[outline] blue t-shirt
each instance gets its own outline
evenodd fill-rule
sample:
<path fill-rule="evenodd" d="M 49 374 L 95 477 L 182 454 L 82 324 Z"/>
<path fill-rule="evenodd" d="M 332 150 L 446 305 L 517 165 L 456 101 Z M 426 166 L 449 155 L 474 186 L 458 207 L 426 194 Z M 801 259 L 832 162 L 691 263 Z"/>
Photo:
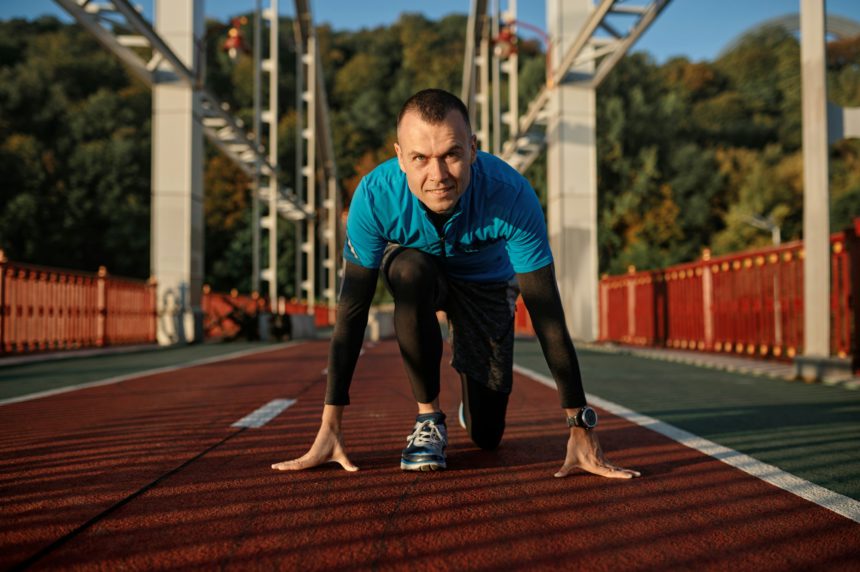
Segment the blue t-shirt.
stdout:
<path fill-rule="evenodd" d="M 378 268 L 387 244 L 392 243 L 419 250 L 438 257 L 448 275 L 459 280 L 478 282 L 508 281 L 516 273 L 531 272 L 552 263 L 544 217 L 536 194 L 524 177 L 502 160 L 485 152 L 478 152 L 476 161 L 472 164 L 470 183 L 440 235 L 418 198 L 409 190 L 406 177 L 395 158 L 383 163 L 362 179 L 353 197 L 349 211 L 343 257 L 352 263 L 368 268 Z"/>

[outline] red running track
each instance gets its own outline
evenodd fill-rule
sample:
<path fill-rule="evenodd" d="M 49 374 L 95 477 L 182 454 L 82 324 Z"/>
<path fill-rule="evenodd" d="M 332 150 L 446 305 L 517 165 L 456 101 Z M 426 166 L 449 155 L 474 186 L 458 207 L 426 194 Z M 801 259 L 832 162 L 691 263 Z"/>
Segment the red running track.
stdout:
<path fill-rule="evenodd" d="M 191 569 L 330 570 L 359 569 L 503 570 L 584 568 L 590 570 L 858 570 L 860 525 L 783 491 L 655 433 L 603 412 L 600 438 L 612 461 L 644 471 L 645 477 L 631 481 L 609 480 L 582 474 L 559 480 L 552 476 L 561 464 L 566 435 L 555 391 L 517 375 L 505 441 L 497 452 L 483 452 L 473 447 L 453 418 L 450 423 L 449 471 L 434 473 L 403 473 L 399 468 L 399 453 L 414 420 L 414 406 L 396 346 L 390 341 L 370 348 L 359 362 L 346 415 L 345 437 L 352 459 L 363 470 L 350 474 L 333 465 L 298 473 L 274 472 L 269 464 L 303 454 L 316 433 L 324 390 L 325 342 L 312 343 L 32 401 L 0 407 L 0 568 L 114 570 Z M 299 402 L 260 429 L 231 428 L 231 424 L 274 398 L 294 398 Z M 455 413 L 460 385 L 451 368 L 444 368 L 442 406 Z"/>

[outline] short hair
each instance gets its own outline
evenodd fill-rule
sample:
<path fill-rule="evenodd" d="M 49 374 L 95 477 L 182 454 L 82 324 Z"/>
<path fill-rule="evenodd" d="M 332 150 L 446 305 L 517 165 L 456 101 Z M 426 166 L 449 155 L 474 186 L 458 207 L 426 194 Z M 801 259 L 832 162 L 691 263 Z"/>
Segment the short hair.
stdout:
<path fill-rule="evenodd" d="M 471 127 L 468 110 L 460 98 L 442 89 L 430 88 L 418 92 L 409 98 L 404 104 L 397 118 L 397 127 L 398 129 L 404 116 L 407 112 L 414 111 L 418 112 L 422 120 L 431 124 L 438 124 L 444 122 L 450 111 L 457 111 L 462 116 L 468 131 L 471 135 Z"/>

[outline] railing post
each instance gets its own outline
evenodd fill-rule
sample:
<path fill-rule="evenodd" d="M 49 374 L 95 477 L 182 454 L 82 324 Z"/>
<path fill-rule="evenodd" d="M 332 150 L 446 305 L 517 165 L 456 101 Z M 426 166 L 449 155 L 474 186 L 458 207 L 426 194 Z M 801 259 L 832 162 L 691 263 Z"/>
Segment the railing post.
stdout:
<path fill-rule="evenodd" d="M 702 255 L 702 279 L 703 309 L 704 349 L 708 351 L 712 350 L 714 343 L 714 323 L 713 300 L 713 279 L 710 262 L 711 258 L 711 252 L 709 248 L 704 248 Z"/>
<path fill-rule="evenodd" d="M 667 339 L 668 306 L 667 299 L 667 289 L 665 277 L 665 269 L 652 270 L 652 279 L 654 283 L 653 312 L 655 342 L 654 345 L 658 347 L 665 347 Z"/>
<path fill-rule="evenodd" d="M 157 308 L 157 280 L 155 276 L 151 275 L 148 280 L 147 283 L 149 295 L 150 330 L 148 336 L 148 341 L 153 342 L 157 342 L 158 315 Z"/>
<path fill-rule="evenodd" d="M 629 265 L 627 270 L 628 274 L 626 280 L 627 306 L 627 343 L 633 343 L 636 336 L 636 278 L 635 280 L 636 268 L 634 265 Z"/>
<path fill-rule="evenodd" d="M 6 307 L 6 276 L 7 260 L 4 251 L 0 248 L 0 355 L 6 354 L 6 316 L 7 312 Z"/>
<path fill-rule="evenodd" d="M 210 337 L 215 326 L 214 316 L 215 312 L 213 308 L 213 297 L 211 285 L 207 284 L 204 284 L 202 289 L 201 304 L 201 308 L 203 316 L 203 339 L 206 339 Z"/>
<path fill-rule="evenodd" d="M 860 372 L 860 334 L 858 330 L 860 326 L 860 235 L 860 218 L 855 218 L 853 227 L 845 229 L 845 239 L 849 260 L 850 284 L 851 293 L 850 297 L 851 303 L 851 317 L 853 322 L 851 344 L 851 364 L 852 372 Z"/>
<path fill-rule="evenodd" d="M 106 344 L 107 296 L 107 286 L 106 281 L 107 271 L 105 266 L 100 266 L 98 271 L 97 286 L 97 328 L 96 347 L 104 347 Z"/>
<path fill-rule="evenodd" d="M 599 299 L 599 316 L 598 341 L 605 341 L 609 340 L 608 321 L 608 293 L 607 274 L 604 273 L 601 277 L 598 285 Z"/>

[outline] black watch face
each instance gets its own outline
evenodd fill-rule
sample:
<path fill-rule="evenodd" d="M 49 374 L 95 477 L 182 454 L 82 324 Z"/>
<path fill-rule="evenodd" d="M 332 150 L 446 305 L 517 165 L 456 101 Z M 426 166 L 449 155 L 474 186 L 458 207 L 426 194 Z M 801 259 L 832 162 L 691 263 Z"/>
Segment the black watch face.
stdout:
<path fill-rule="evenodd" d="M 595 427 L 598 421 L 597 414 L 595 410 L 589 407 L 585 407 L 581 412 L 581 418 L 583 426 L 588 428 Z"/>

